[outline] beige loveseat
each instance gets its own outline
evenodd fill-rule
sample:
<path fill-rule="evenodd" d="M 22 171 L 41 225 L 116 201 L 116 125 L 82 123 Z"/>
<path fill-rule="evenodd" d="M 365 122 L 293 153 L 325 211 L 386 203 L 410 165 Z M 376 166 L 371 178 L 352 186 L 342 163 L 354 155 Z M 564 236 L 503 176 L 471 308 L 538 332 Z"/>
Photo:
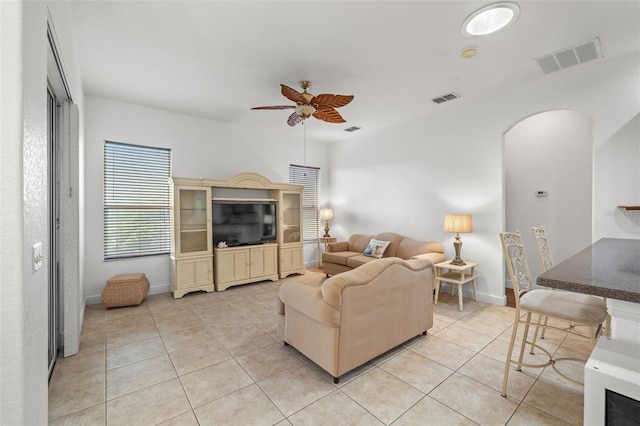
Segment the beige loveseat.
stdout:
<path fill-rule="evenodd" d="M 443 246 L 437 242 L 412 240 L 395 233 L 387 232 L 374 235 L 352 234 L 348 240 L 329 244 L 322 256 L 322 268 L 327 277 L 356 268 L 375 259 L 374 257 L 363 254 L 372 239 L 383 241 L 389 241 L 390 243 L 384 252 L 383 257 L 397 257 L 407 260 L 413 258 L 420 258 L 427 259 L 435 264 L 446 260 Z"/>
<path fill-rule="evenodd" d="M 383 258 L 366 264 L 359 268 L 331 277 L 319 286 L 292 282 L 284 283 L 279 290 L 279 295 L 276 299 L 279 337 L 302 353 L 330 374 L 337 384 L 340 376 L 410 339 L 426 332 L 433 324 L 433 296 L 434 266 L 428 259 L 403 260 L 399 258 Z"/>

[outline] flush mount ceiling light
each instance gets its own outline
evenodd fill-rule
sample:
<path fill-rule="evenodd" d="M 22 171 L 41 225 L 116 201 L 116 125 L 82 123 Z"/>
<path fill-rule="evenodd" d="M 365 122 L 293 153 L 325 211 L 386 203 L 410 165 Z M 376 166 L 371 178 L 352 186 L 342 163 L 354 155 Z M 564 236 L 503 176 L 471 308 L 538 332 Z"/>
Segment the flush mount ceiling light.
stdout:
<path fill-rule="evenodd" d="M 460 56 L 464 59 L 469 59 L 475 57 L 477 53 L 477 47 L 475 46 L 470 46 L 466 47 L 461 51 Z"/>
<path fill-rule="evenodd" d="M 496 33 L 503 30 L 513 23 L 518 17 L 520 9 L 517 4 L 509 2 L 501 2 L 488 5 L 478 10 L 465 19 L 462 25 L 462 32 L 465 36 L 474 37 L 481 37 Z"/>

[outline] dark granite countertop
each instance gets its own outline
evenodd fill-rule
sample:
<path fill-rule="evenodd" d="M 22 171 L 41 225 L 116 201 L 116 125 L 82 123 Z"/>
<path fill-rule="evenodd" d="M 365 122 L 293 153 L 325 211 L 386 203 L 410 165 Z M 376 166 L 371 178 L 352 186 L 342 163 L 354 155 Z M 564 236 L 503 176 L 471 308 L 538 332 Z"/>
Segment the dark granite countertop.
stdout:
<path fill-rule="evenodd" d="M 603 238 L 580 252 L 543 273 L 537 279 L 537 285 L 594 295 L 631 302 L 640 303 L 640 240 L 632 239 L 621 239 Z"/>

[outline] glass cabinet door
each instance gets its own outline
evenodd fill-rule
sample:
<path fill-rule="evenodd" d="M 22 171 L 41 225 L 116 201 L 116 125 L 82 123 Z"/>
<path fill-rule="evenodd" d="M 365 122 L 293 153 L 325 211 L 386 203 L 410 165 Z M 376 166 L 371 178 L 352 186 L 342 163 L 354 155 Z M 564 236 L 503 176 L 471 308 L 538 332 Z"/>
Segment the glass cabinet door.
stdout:
<path fill-rule="evenodd" d="M 283 225 L 283 239 L 282 243 L 286 244 L 289 243 L 298 243 L 302 241 L 301 214 L 301 193 L 283 193 L 282 197 Z"/>
<path fill-rule="evenodd" d="M 208 217 L 208 208 L 209 198 L 207 189 L 179 189 L 179 229 L 180 253 L 184 254 L 198 252 L 207 252 L 209 248 L 208 228 L 209 224 Z"/>

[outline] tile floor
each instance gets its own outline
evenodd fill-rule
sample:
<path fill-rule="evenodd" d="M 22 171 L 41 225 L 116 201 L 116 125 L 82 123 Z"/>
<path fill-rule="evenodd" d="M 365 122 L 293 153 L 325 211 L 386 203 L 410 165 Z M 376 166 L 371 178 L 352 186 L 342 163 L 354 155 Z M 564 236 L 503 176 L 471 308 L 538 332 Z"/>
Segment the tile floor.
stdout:
<path fill-rule="evenodd" d="M 49 385 L 49 418 L 52 425 L 78 424 L 83 425 L 259 425 L 341 424 L 346 425 L 474 425 L 578 425 L 582 425 L 583 391 L 549 370 L 511 370 L 507 398 L 500 397 L 504 362 L 515 310 L 465 299 L 463 312 L 459 312 L 457 298 L 444 293 L 435 307 L 434 326 L 427 335 L 416 338 L 342 377 L 339 385 L 334 385 L 330 376 L 291 347 L 284 347 L 276 335 L 274 298 L 283 280 L 234 287 L 219 293 L 193 293 L 175 301 L 169 294 L 148 296 L 141 306 L 106 310 L 100 305 L 87 306 L 79 354 L 58 361 Z M 590 349 L 586 340 L 549 330 L 542 344 L 547 350 L 588 357 Z M 325 275 L 311 269 L 306 275 L 287 278 L 297 281 L 321 282 Z M 566 361 L 563 367 L 568 375 L 582 379 L 582 365 Z"/>

